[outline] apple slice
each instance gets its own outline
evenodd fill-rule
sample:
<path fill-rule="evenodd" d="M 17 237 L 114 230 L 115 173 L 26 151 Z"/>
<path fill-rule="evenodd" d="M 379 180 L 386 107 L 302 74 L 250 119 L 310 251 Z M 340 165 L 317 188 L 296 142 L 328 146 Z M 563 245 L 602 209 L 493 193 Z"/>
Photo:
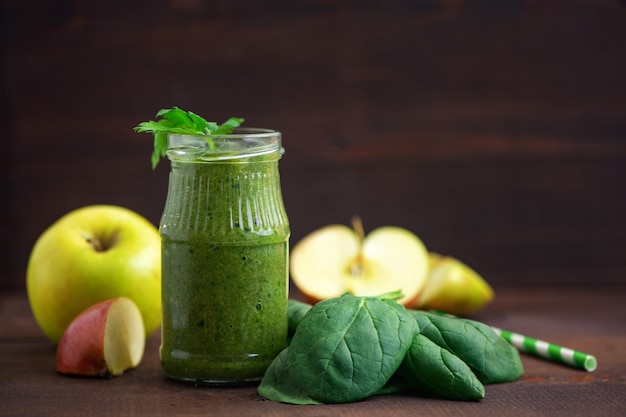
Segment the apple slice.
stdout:
<path fill-rule="evenodd" d="M 428 267 L 428 252 L 420 239 L 413 233 L 403 228 L 392 226 L 385 226 L 374 230 L 365 237 L 360 219 L 354 219 L 352 229 L 343 225 L 330 225 L 317 230 L 304 237 L 292 250 L 290 258 L 290 271 L 293 282 L 309 301 L 314 302 L 342 295 L 347 292 L 360 296 L 374 296 L 401 289 L 403 296 L 398 302 L 407 306 L 413 304 L 425 284 Z"/>
<path fill-rule="evenodd" d="M 135 367 L 141 362 L 145 347 L 146 334 L 141 313 L 138 307 L 131 299 L 123 297 L 103 301 L 88 308 L 78 315 L 70 324 L 65 331 L 57 347 L 56 362 L 56 370 L 61 373 L 88 376 L 115 376 L 120 375 L 125 371 Z"/>
<path fill-rule="evenodd" d="M 416 307 L 422 309 L 434 309 L 461 316 L 467 316 L 486 306 L 494 297 L 494 292 L 490 285 L 475 271 L 467 265 L 454 257 L 430 253 L 430 268 L 427 281 Z"/>

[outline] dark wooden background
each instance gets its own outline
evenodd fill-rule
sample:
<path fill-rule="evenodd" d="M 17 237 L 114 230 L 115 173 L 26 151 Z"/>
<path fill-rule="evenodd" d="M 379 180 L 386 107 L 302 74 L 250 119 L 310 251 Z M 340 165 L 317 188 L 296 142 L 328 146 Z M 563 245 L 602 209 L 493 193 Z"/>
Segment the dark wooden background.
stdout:
<path fill-rule="evenodd" d="M 625 1 L 467 0 L 293 0 L 255 1 L 147 0 L 71 1 L 20 0 L 2 2 L 2 128 L 0 273 L 2 290 L 24 288 L 24 269 L 35 238 L 67 211 L 89 204 L 106 203 L 127 206 L 158 224 L 166 193 L 168 165 L 164 162 L 152 173 L 149 162 L 151 138 L 131 131 L 138 122 L 153 118 L 157 109 L 177 105 L 218 121 L 234 115 L 247 118 L 246 125 L 282 130 L 286 155 L 280 163 L 284 197 L 292 228 L 292 244 L 314 229 L 330 223 L 348 223 L 355 213 L 362 217 L 367 230 L 389 223 L 414 230 L 431 250 L 455 255 L 476 268 L 496 287 L 535 286 L 623 285 L 626 274 L 626 8 Z"/>

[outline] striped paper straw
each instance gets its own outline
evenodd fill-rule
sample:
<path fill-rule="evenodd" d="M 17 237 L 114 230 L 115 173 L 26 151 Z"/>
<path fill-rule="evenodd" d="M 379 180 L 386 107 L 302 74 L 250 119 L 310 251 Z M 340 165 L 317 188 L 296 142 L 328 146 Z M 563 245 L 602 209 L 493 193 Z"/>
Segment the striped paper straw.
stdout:
<path fill-rule="evenodd" d="M 547 342 L 509 331 L 500 329 L 492 326 L 492 329 L 510 343 L 521 351 L 558 362 L 575 367 L 583 369 L 590 372 L 595 370 L 597 366 L 597 362 L 595 357 L 591 355 Z"/>

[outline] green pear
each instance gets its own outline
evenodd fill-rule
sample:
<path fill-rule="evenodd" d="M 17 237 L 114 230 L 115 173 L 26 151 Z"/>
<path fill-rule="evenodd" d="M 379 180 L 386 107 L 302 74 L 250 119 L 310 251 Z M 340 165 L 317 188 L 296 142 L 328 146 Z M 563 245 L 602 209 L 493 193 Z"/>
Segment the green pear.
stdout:
<path fill-rule="evenodd" d="M 483 308 L 493 300 L 494 292 L 489 283 L 470 267 L 456 258 L 449 256 L 444 256 L 431 252 L 429 255 L 430 267 L 426 283 L 415 308 L 438 310 L 460 316 L 467 316 Z"/>

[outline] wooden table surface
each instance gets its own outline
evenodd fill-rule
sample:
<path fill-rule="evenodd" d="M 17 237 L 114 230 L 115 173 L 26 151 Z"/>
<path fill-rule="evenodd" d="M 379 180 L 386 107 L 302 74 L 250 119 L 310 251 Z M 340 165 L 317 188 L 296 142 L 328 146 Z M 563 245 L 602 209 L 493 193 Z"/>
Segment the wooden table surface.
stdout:
<path fill-rule="evenodd" d="M 0 295 L 0 416 L 7 416 L 223 416 L 294 416 L 429 416 L 460 415 L 464 417 L 479 416 L 626 416 L 626 298 L 624 288 L 609 290 L 498 290 L 495 302 L 475 318 L 492 325 L 542 339 L 595 355 L 598 361 L 598 368 L 593 372 L 587 372 L 522 354 L 525 372 L 517 382 L 486 386 L 486 396 L 481 402 L 461 402 L 397 395 L 377 396 L 358 403 L 337 405 L 300 406 L 271 402 L 259 397 L 254 386 L 230 388 L 210 388 L 185 385 L 167 379 L 161 371 L 158 358 L 159 334 L 149 337 L 143 363 L 136 369 L 114 379 L 92 379 L 61 376 L 54 371 L 55 346 L 44 337 L 31 315 L 25 293 L 18 292 Z"/>

